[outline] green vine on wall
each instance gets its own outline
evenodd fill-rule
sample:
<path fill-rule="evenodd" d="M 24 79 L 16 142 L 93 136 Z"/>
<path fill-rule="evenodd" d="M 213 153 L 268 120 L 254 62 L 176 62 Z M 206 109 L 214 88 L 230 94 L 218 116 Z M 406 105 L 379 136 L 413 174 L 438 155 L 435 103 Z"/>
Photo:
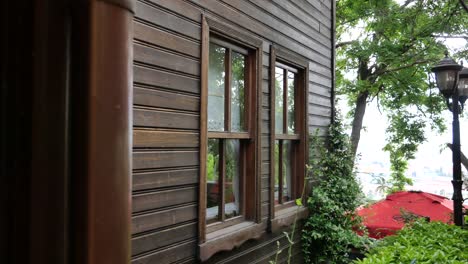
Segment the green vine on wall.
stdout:
<path fill-rule="evenodd" d="M 307 205 L 310 211 L 310 215 L 305 224 L 302 235 L 303 250 L 306 263 L 344 263 L 349 262 L 348 255 L 351 247 L 359 248 L 363 246 L 365 240 L 352 231 L 361 226 L 360 220 L 355 213 L 355 209 L 360 205 L 363 197 L 360 187 L 355 177 L 353 161 L 354 157 L 351 151 L 348 137 L 344 132 L 342 121 L 337 117 L 334 124 L 330 125 L 328 136 L 325 141 L 317 136 L 313 136 L 310 141 L 311 149 L 309 171 L 314 181 L 311 193 L 307 201 Z"/>

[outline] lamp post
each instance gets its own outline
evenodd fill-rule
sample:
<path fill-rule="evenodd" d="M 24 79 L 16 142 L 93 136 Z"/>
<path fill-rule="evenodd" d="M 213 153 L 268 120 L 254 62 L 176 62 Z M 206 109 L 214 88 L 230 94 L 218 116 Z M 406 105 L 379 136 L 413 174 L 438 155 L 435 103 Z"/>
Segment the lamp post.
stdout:
<path fill-rule="evenodd" d="M 460 138 L 459 115 L 464 106 L 464 104 L 468 97 L 468 69 L 458 64 L 452 59 L 448 57 L 448 52 L 445 52 L 445 57 L 431 70 L 435 73 L 437 86 L 446 100 L 448 108 L 453 112 L 453 121 L 452 125 L 453 133 L 453 146 L 452 150 L 453 170 L 453 178 L 452 183 L 454 191 L 453 195 L 454 221 L 457 226 L 463 226 L 463 208 L 462 185 L 463 183 L 461 175 L 461 161 Z"/>

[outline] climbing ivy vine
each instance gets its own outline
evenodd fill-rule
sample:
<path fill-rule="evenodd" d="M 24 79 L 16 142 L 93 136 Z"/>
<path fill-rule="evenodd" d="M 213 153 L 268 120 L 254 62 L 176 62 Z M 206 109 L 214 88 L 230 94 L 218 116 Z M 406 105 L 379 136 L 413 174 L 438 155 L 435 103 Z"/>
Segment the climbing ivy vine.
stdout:
<path fill-rule="evenodd" d="M 344 263 L 349 261 L 348 254 L 351 247 L 361 248 L 365 243 L 365 238 L 360 237 L 354 232 L 360 225 L 360 221 L 354 210 L 361 204 L 363 197 L 360 187 L 355 177 L 354 168 L 354 156 L 351 150 L 348 137 L 345 133 L 340 118 L 336 118 L 335 122 L 330 126 L 328 136 L 325 140 L 313 135 L 310 141 L 311 153 L 311 159 L 308 167 L 310 175 L 314 180 L 312 190 L 306 204 L 310 210 L 310 215 L 305 224 L 302 235 L 303 249 L 306 263 L 323 263 L 329 261 L 333 263 Z"/>

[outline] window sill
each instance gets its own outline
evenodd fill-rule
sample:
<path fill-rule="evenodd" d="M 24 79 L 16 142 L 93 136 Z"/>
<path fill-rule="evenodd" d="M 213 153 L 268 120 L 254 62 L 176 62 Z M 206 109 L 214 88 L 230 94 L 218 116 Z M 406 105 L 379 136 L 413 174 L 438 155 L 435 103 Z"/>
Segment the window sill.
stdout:
<path fill-rule="evenodd" d="M 288 227 L 292 225 L 295 221 L 296 220 L 300 220 L 306 218 L 308 215 L 308 208 L 301 206 L 292 206 L 276 211 L 275 214 L 275 218 L 270 220 L 270 222 L 271 232 L 275 232 L 279 230 L 283 227 Z"/>
<path fill-rule="evenodd" d="M 199 245 L 199 257 L 202 262 L 207 260 L 216 253 L 220 251 L 227 251 L 231 250 L 236 247 L 238 247 L 245 242 L 250 239 L 258 239 L 264 232 L 266 228 L 266 224 L 262 223 L 258 223 L 247 221 L 234 225 L 230 226 L 220 230 L 215 231 L 206 235 L 206 239 L 205 243 Z"/>

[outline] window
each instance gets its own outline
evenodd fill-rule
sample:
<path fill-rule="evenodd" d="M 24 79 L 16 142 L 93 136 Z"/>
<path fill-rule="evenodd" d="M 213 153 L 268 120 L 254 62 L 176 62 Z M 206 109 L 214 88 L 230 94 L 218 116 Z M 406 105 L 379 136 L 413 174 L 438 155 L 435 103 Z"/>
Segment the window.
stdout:
<path fill-rule="evenodd" d="M 273 202 L 270 206 L 270 212 L 272 220 L 272 228 L 274 228 L 276 222 L 280 222 L 284 225 L 292 222 L 292 218 L 287 221 L 284 220 L 284 212 L 289 212 L 288 217 L 290 217 L 292 211 L 287 209 L 295 206 L 295 199 L 300 198 L 304 184 L 307 142 L 306 138 L 307 124 L 306 116 L 307 94 L 307 80 L 308 64 L 306 60 L 286 50 L 272 46 L 270 57 L 270 70 L 271 116 L 270 114 L 271 124 L 270 128 L 272 132 L 271 141 L 270 159 L 274 161 L 270 165 L 271 172 L 270 184 L 275 187 L 271 188 L 270 198 Z M 280 221 L 274 220 L 283 217 Z"/>
<path fill-rule="evenodd" d="M 259 108 L 261 108 L 261 92 L 260 88 L 262 63 L 261 64 L 263 42 L 247 34 L 239 32 L 234 28 L 218 21 L 204 16 L 202 20 L 201 92 L 200 127 L 200 155 L 199 246 L 200 260 L 204 261 L 217 252 L 242 243 L 252 238 L 259 237 L 265 229 L 265 225 L 260 223 L 260 171 L 261 153 L 260 144 L 261 138 Z"/>
<path fill-rule="evenodd" d="M 209 46 L 208 93 L 207 121 L 208 125 L 208 150 L 206 162 L 207 203 L 206 216 L 206 224 L 220 223 L 236 217 L 239 222 L 245 218 L 244 191 L 243 184 L 246 179 L 246 156 L 245 149 L 249 147 L 251 136 L 249 122 L 250 117 L 246 112 L 248 100 L 248 92 L 250 88 L 246 80 L 248 69 L 247 65 L 248 51 L 224 42 L 216 38 L 211 38 Z"/>

